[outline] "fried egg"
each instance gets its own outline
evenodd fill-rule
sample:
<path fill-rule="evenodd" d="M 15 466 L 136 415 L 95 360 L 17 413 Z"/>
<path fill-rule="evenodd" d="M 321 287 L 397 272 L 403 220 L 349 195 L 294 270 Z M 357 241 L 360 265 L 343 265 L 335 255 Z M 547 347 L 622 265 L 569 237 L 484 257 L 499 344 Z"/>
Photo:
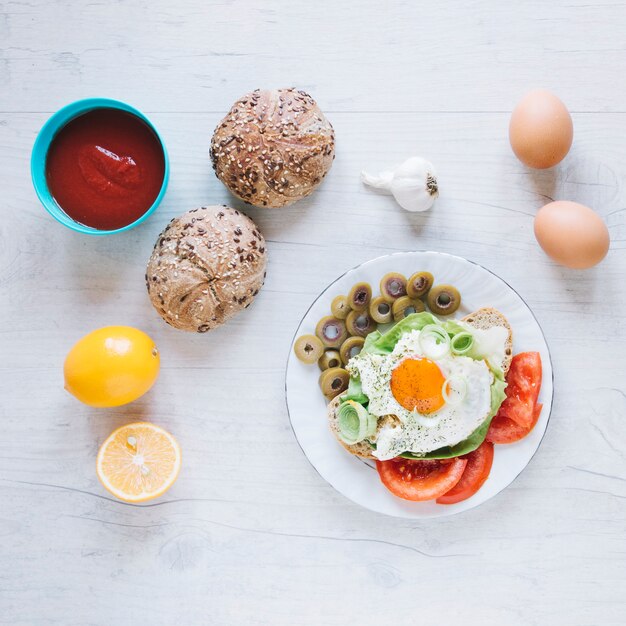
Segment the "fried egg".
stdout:
<path fill-rule="evenodd" d="M 363 392 L 369 399 L 368 411 L 377 417 L 396 415 L 395 424 L 387 424 L 377 433 L 375 456 L 381 460 L 391 459 L 405 452 L 422 455 L 446 446 L 452 446 L 466 439 L 484 422 L 491 409 L 491 387 L 494 377 L 485 360 L 475 360 L 466 356 L 457 356 L 449 352 L 436 358 L 426 356 L 420 344 L 420 331 L 414 330 L 401 337 L 391 354 L 383 355 L 362 353 L 349 360 L 347 367 L 351 374 L 360 378 Z M 464 386 L 456 402 L 454 396 L 456 392 L 443 393 L 446 381 L 462 381 Z"/>

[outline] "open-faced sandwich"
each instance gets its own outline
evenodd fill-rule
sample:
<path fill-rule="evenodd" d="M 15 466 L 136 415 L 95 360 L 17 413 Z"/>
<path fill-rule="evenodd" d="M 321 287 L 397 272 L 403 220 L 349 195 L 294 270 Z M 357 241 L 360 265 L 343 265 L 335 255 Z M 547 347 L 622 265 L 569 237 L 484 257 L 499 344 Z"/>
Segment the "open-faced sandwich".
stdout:
<path fill-rule="evenodd" d="M 494 308 L 482 308 L 460 319 L 438 316 L 415 303 L 392 324 L 374 330 L 368 322 L 368 333 L 356 340 L 348 335 L 340 317 L 323 318 L 316 332 L 323 349 L 311 335 L 297 344 L 303 360 L 317 358 L 321 370 L 320 386 L 329 400 L 328 417 L 330 427 L 338 442 L 351 454 L 375 461 L 382 483 L 396 496 L 413 501 L 436 500 L 441 504 L 452 504 L 472 497 L 488 478 L 494 455 L 494 443 L 513 443 L 528 434 L 537 421 L 542 407 L 537 403 L 541 382 L 541 362 L 538 352 L 528 352 L 512 356 L 513 332 L 505 316 Z M 351 309 L 347 316 L 362 315 L 366 307 Z M 455 289 L 456 308 L 461 296 Z M 387 302 L 392 309 L 394 304 L 387 293 Z M 371 302 L 371 289 L 364 298 Z"/>

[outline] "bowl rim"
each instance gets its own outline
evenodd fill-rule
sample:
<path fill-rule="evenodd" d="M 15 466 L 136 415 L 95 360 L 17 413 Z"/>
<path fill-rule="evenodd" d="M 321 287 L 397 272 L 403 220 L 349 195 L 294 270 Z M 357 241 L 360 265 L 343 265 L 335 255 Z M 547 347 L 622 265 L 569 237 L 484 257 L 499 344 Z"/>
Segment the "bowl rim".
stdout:
<path fill-rule="evenodd" d="M 51 115 L 40 128 L 33 145 L 30 162 L 31 178 L 37 197 L 47 212 L 58 222 L 73 231 L 94 236 L 101 236 L 123 232 L 131 229 L 142 223 L 152 215 L 162 200 L 166 192 L 169 180 L 170 167 L 167 149 L 163 138 L 154 124 L 144 113 L 135 107 L 123 101 L 104 97 L 91 97 L 70 102 Z M 65 213 L 58 203 L 53 198 L 48 187 L 45 175 L 45 165 L 47 156 L 51 143 L 64 126 L 77 117 L 92 110 L 108 108 L 120 110 L 131 114 L 143 121 L 155 134 L 160 144 L 164 160 L 164 170 L 162 183 L 159 193 L 153 203 L 139 218 L 127 225 L 116 229 L 104 230 L 98 229 L 79 223 Z"/>

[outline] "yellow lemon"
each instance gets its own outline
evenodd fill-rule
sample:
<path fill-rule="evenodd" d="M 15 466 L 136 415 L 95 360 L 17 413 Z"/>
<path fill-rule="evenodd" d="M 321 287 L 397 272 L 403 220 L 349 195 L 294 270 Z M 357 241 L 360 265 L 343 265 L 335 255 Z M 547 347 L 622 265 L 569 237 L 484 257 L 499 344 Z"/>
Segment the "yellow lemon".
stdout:
<path fill-rule="evenodd" d="M 84 403 L 96 407 L 111 407 L 123 405 L 135 400 L 147 392 L 157 379 L 160 366 L 160 358 L 155 343 L 147 334 L 135 328 L 124 326 L 109 326 L 94 331 L 85 336 L 74 345 L 67 356 L 64 365 L 65 389 Z"/>
<path fill-rule="evenodd" d="M 103 486 L 116 497 L 127 502 L 141 502 L 158 497 L 167 491 L 177 479 L 181 464 L 181 453 L 179 445 L 173 436 L 162 428 L 150 423 L 140 422 L 123 426 L 114 431 L 101 446 L 97 458 L 97 475 Z"/>

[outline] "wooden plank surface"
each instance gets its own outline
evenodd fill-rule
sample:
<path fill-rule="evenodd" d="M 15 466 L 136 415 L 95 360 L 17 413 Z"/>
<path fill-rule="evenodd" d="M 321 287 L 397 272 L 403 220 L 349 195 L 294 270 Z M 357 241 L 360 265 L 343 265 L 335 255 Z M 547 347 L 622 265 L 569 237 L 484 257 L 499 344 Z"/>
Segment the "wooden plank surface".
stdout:
<path fill-rule="evenodd" d="M 614 625 L 624 624 L 626 572 L 626 392 L 623 357 L 626 340 L 626 143 L 624 2 L 444 2 L 431 5 L 405 2 L 90 2 L 31 2 L 0 3 L 0 242 L 0 392 L 0 623 L 13 625 L 212 624 L 292 625 L 405 624 L 443 619 L 461 624 Z M 344 270 L 383 253 L 430 248 L 465 256 L 500 274 L 529 303 L 546 333 L 555 365 L 555 404 L 549 428 L 539 452 L 515 483 L 492 501 L 461 516 L 427 522 L 392 519 L 360 509 L 332 490 L 311 468 L 292 435 L 283 398 L 284 367 L 294 329 L 315 295 Z M 269 240 L 268 280 L 254 307 L 222 328 L 203 337 L 174 332 L 152 311 L 142 276 L 154 239 L 170 218 L 193 206 L 234 202 L 212 173 L 207 153 L 212 130 L 235 98 L 251 88 L 289 84 L 310 89 L 337 129 L 337 158 L 327 180 L 314 196 L 280 212 L 245 208 Z M 69 100 L 90 95 L 117 96 L 146 110 L 165 137 L 173 168 L 165 203 L 144 226 L 116 237 L 90 238 L 67 231 L 42 211 L 29 181 L 29 157 L 36 133 L 50 113 Z M 99 411 L 80 405 L 62 389 L 62 363 L 67 350 L 84 332 L 108 323 L 136 324 L 154 337 L 162 352 L 162 375 L 151 393 L 128 407 Z M 141 508 L 109 499 L 94 477 L 97 446 L 115 426 L 137 418 L 151 419 L 174 432 L 184 449 L 184 466 L 179 481 L 162 500 Z M 575 146 L 557 170 L 527 172 L 512 156 L 507 139 L 508 113 L 518 95 L 537 84 L 553 88 L 573 108 Z M 533 212 L 551 198 L 576 200 L 594 206 L 608 223 L 613 243 L 608 258 L 594 270 L 579 273 L 554 266 L 540 251 L 532 233 Z M 358 171 L 383 167 L 415 153 L 429 157 L 437 167 L 442 194 L 431 212 L 412 216 L 359 184 Z"/>

